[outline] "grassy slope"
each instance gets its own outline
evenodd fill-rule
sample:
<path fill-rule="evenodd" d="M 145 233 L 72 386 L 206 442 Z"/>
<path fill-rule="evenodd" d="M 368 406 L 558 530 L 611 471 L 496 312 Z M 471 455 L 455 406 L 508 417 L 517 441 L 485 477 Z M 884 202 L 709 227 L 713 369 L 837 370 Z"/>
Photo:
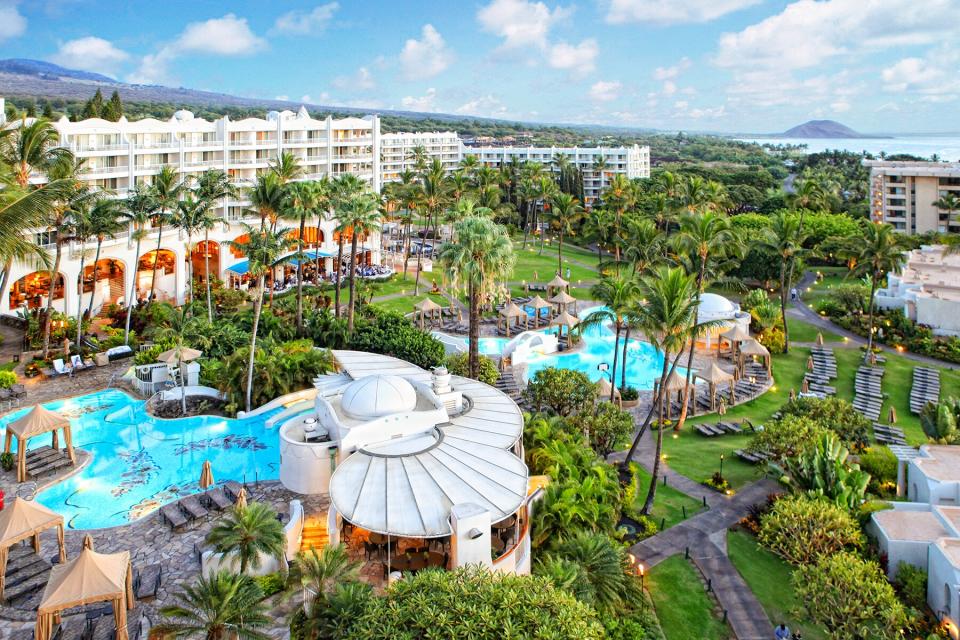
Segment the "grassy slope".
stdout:
<path fill-rule="evenodd" d="M 702 504 L 696 500 L 669 486 L 662 486 L 658 487 L 651 516 L 659 527 L 663 519 L 666 529 L 684 520 L 684 508 L 686 511 L 686 517 L 691 517 L 703 509 Z M 646 496 L 651 476 L 646 470 L 634 463 L 633 467 L 637 470 L 638 485 L 636 504 L 638 508 L 642 506 Z"/>
<path fill-rule="evenodd" d="M 744 531 L 730 531 L 727 536 L 728 552 L 729 558 L 758 599 L 774 625 L 784 622 L 793 631 L 801 630 L 804 640 L 823 640 L 828 637 L 824 631 L 802 620 L 797 613 L 801 604 L 796 595 L 791 582 L 792 569 L 790 565 L 765 548 L 759 545 L 754 537 Z"/>
<path fill-rule="evenodd" d="M 681 556 L 673 556 L 652 569 L 647 577 L 647 585 L 663 631 L 667 640 L 722 640 L 731 637 L 730 629 L 714 615 L 714 602 L 707 594 L 695 568 Z"/>

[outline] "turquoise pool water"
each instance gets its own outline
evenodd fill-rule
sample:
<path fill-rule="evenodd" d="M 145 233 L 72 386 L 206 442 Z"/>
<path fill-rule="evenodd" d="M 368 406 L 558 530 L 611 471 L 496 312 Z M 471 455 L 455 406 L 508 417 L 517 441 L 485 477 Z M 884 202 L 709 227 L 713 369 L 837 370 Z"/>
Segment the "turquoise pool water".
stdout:
<path fill-rule="evenodd" d="M 509 341 L 509 339 L 500 337 L 481 337 L 478 341 L 478 347 L 480 354 L 491 356 L 499 356 L 502 352 L 504 348 Z M 469 339 L 467 339 L 467 343 L 469 343 Z"/>
<path fill-rule="evenodd" d="M 537 371 L 551 366 L 584 372 L 594 382 L 606 375 L 597 369 L 599 364 L 607 363 L 612 369 L 614 333 L 609 324 L 586 329 L 583 333 L 583 346 L 576 352 L 538 356 L 537 354 L 527 361 L 527 379 L 532 378 Z M 651 344 L 633 338 L 628 342 L 626 362 L 626 384 L 641 390 L 652 389 L 655 380 L 659 379 L 662 371 L 663 357 Z M 616 373 L 616 384 L 620 385 L 623 340 L 622 336 L 618 343 L 621 350 Z M 578 311 L 578 317 L 583 319 L 602 307 L 595 307 Z M 677 373 L 682 376 L 686 376 L 686 369 L 678 366 Z"/>
<path fill-rule="evenodd" d="M 68 416 L 71 420 L 74 445 L 90 452 L 94 458 L 81 472 L 38 494 L 37 501 L 64 515 L 67 526 L 78 530 L 122 525 L 145 515 L 171 500 L 197 491 L 201 467 L 205 460 L 210 460 L 215 480 L 253 481 L 279 478 L 279 452 L 276 432 L 265 428 L 265 421 L 279 410 L 242 420 L 205 416 L 168 420 L 154 418 L 145 412 L 144 403 L 118 390 L 108 390 L 83 396 L 47 403 L 45 407 Z M 0 429 L 29 410 L 22 409 L 0 419 Z M 39 437 L 31 441 L 31 447 L 49 445 L 49 437 Z"/>

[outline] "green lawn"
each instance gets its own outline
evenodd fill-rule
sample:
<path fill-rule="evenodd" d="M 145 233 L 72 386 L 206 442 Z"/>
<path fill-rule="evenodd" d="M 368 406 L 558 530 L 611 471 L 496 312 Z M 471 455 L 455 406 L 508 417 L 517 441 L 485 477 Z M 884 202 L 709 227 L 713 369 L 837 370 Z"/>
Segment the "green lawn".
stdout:
<path fill-rule="evenodd" d="M 514 252 L 516 259 L 513 275 L 508 279 L 512 282 L 537 282 L 545 284 L 554 277 L 557 270 L 557 254 L 556 245 L 546 244 L 542 255 L 539 254 L 539 245 L 528 244 L 527 249 L 522 249 L 522 243 L 514 242 Z M 594 280 L 599 278 L 596 268 L 596 255 L 586 254 L 580 249 L 572 249 L 568 251 L 565 247 L 562 277 L 576 286 L 578 280 Z M 566 272 L 568 266 L 571 272 L 568 279 Z M 573 258 L 579 262 L 570 262 L 568 258 Z M 589 267 L 581 266 L 583 264 L 591 265 Z"/>
<path fill-rule="evenodd" d="M 728 556 L 757 598 L 775 626 L 783 621 L 793 632 L 800 631 L 805 640 L 824 640 L 828 637 L 826 632 L 805 621 L 798 613 L 801 604 L 796 595 L 791 581 L 792 567 L 773 553 L 760 545 L 751 534 L 741 531 L 730 531 L 727 536 Z"/>
<path fill-rule="evenodd" d="M 650 515 L 659 527 L 664 522 L 662 529 L 671 527 L 703 510 L 702 503 L 669 486 L 665 486 L 661 484 L 657 490 L 653 509 Z M 638 482 L 636 505 L 638 508 L 642 506 L 645 500 L 651 476 L 646 470 L 637 464 L 633 464 Z"/>
<path fill-rule="evenodd" d="M 706 592 L 696 568 L 681 556 L 674 556 L 664 561 L 649 571 L 646 583 L 666 640 L 725 640 L 732 637 L 730 629 L 716 616 L 714 602 Z"/>
<path fill-rule="evenodd" d="M 449 300 L 442 295 L 426 293 L 430 288 L 422 289 L 421 294 L 415 298 L 413 295 L 412 286 L 410 290 L 406 295 L 380 301 L 374 301 L 373 304 L 380 308 L 388 310 L 395 311 L 405 314 L 412 312 L 416 303 L 428 297 L 440 305 L 445 307 L 449 305 Z"/>
<path fill-rule="evenodd" d="M 807 322 L 794 318 L 788 316 L 787 321 L 791 342 L 804 342 L 811 343 L 815 342 L 818 333 L 822 333 L 825 342 L 838 342 L 842 340 L 841 336 L 832 332 L 823 330 Z"/>

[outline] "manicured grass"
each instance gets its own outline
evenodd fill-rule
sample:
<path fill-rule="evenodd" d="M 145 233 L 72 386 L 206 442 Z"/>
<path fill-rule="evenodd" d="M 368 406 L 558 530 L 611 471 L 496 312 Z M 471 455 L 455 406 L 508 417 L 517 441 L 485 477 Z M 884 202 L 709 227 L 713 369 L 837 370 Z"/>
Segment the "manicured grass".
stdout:
<path fill-rule="evenodd" d="M 661 484 L 657 489 L 653 510 L 650 515 L 659 527 L 663 524 L 660 530 L 671 527 L 703 510 L 702 503 L 669 486 L 665 486 Z M 651 476 L 643 467 L 633 464 L 638 482 L 636 506 L 641 507 L 645 501 Z"/>
<path fill-rule="evenodd" d="M 528 243 L 527 249 L 522 249 L 522 243 L 514 243 L 514 250 L 516 260 L 513 275 L 508 279 L 512 282 L 538 282 L 544 284 L 553 278 L 557 269 L 557 252 L 555 243 L 546 245 L 542 255 L 539 254 L 539 244 L 535 246 Z M 561 276 L 574 284 L 579 280 L 596 280 L 599 276 L 595 268 L 596 262 L 596 256 L 582 255 L 582 250 L 577 250 L 568 254 L 565 249 L 565 257 Z M 571 272 L 568 279 L 566 272 L 568 266 Z M 579 262 L 567 261 L 570 256 Z M 587 263 L 590 267 L 580 266 Z"/>
<path fill-rule="evenodd" d="M 412 286 L 407 295 L 380 301 L 374 300 L 373 304 L 380 308 L 405 314 L 410 313 L 414 310 L 414 304 L 427 297 L 444 307 L 449 306 L 449 300 L 442 295 L 426 293 L 430 288 L 422 289 L 420 296 L 413 297 Z"/>
<path fill-rule="evenodd" d="M 793 570 L 791 566 L 769 550 L 761 546 L 752 535 L 743 531 L 730 531 L 727 536 L 728 556 L 761 604 L 774 625 L 785 623 L 793 632 L 800 631 L 805 640 L 824 640 L 828 637 L 826 633 L 805 620 L 799 613 L 801 603 L 795 593 L 791 580 Z"/>
<path fill-rule="evenodd" d="M 818 267 L 809 270 L 823 274 L 823 279 L 813 284 L 801 293 L 801 297 L 806 304 L 816 306 L 817 301 L 826 297 L 832 289 L 843 284 L 856 284 L 858 281 L 854 278 L 846 277 L 849 272 L 846 268 L 840 267 Z"/>
<path fill-rule="evenodd" d="M 714 602 L 707 594 L 696 568 L 679 555 L 666 560 L 650 570 L 647 579 L 647 586 L 664 634 L 667 640 L 724 640 L 732 636 L 729 628 L 715 614 Z"/>
<path fill-rule="evenodd" d="M 788 316 L 787 321 L 791 342 L 803 342 L 814 343 L 818 333 L 822 333 L 825 342 L 837 342 L 842 340 L 841 336 L 829 331 L 820 329 L 814 325 L 798 319 L 794 318 Z"/>
<path fill-rule="evenodd" d="M 591 300 L 590 287 L 585 284 L 581 286 L 571 285 L 568 293 L 579 300 Z M 511 286 L 510 289 L 512 297 L 524 297 L 538 294 L 542 297 L 546 298 L 545 292 L 527 292 L 523 286 Z"/>

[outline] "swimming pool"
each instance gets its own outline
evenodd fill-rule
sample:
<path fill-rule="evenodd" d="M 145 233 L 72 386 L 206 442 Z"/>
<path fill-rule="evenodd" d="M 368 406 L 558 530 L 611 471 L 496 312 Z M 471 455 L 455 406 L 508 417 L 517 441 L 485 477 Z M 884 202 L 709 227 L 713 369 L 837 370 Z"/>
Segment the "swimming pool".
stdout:
<path fill-rule="evenodd" d="M 609 324 L 589 328 L 583 331 L 583 347 L 574 352 L 545 355 L 533 354 L 527 361 L 526 379 L 531 379 L 537 371 L 549 367 L 559 367 L 583 372 L 593 381 L 598 381 L 606 374 L 596 369 L 600 363 L 607 363 L 612 369 L 614 332 Z M 660 379 L 663 363 L 663 356 L 649 343 L 630 338 L 627 349 L 627 358 L 626 379 L 627 385 L 642 390 L 648 390 L 653 388 L 654 381 Z M 622 336 L 618 343 L 621 351 L 617 360 L 616 385 L 620 385 L 623 341 Z M 593 307 L 579 311 L 578 316 L 583 319 L 603 307 Z M 677 366 L 677 375 L 686 376 L 686 369 Z"/>
<path fill-rule="evenodd" d="M 83 396 L 47 403 L 43 406 L 70 417 L 74 445 L 91 453 L 94 458 L 81 472 L 38 494 L 37 501 L 63 515 L 69 528 L 88 529 L 122 525 L 148 514 L 166 502 L 197 491 L 202 463 L 210 459 L 215 481 L 278 479 L 279 445 L 275 431 L 265 429 L 265 421 L 281 409 L 243 420 L 204 416 L 167 420 L 151 417 L 144 409 L 145 402 L 118 390 L 111 389 Z M 3 417 L 0 421 L 0 428 L 27 412 L 29 407 Z M 48 438 L 35 438 L 30 447 L 49 445 Z"/>
<path fill-rule="evenodd" d="M 490 356 L 499 356 L 510 340 L 509 338 L 495 337 L 482 337 L 478 339 L 478 349 L 480 354 Z M 469 345 L 469 338 L 465 340 Z"/>

